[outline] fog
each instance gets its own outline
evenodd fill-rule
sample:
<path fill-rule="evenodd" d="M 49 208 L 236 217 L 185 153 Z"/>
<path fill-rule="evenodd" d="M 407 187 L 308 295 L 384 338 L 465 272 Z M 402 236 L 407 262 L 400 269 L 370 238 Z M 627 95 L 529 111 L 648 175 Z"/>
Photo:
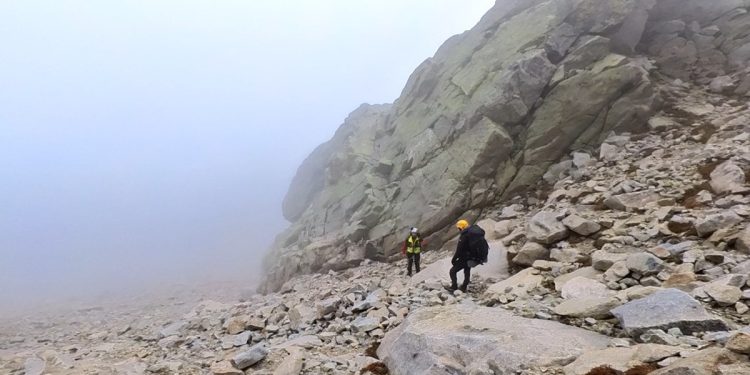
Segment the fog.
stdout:
<path fill-rule="evenodd" d="M 69 297 L 142 290 L 158 285 L 234 280 L 250 284 L 260 276 L 260 262 L 276 234 L 287 225 L 281 214 L 281 200 L 298 165 L 316 145 L 328 139 L 349 112 L 363 102 L 380 103 L 396 99 L 413 69 L 449 37 L 473 26 L 492 4 L 492 0 L 467 0 L 165 1 L 10 1 L 0 2 L 0 290 L 0 310 Z"/>

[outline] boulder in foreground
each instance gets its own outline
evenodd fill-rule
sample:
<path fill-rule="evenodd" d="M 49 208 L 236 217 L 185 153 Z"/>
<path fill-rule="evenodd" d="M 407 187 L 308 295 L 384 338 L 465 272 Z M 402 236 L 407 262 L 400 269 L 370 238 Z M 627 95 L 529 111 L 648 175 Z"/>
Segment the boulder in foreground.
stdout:
<path fill-rule="evenodd" d="M 569 364 L 585 351 L 605 348 L 609 341 L 607 337 L 596 333 L 550 321 L 522 318 L 502 309 L 469 305 L 456 305 L 447 307 L 421 309 L 411 313 L 403 324 L 386 335 L 378 350 L 378 354 L 393 375 L 403 375 L 473 373 L 477 371 L 491 373 L 514 373 L 522 368 Z"/>

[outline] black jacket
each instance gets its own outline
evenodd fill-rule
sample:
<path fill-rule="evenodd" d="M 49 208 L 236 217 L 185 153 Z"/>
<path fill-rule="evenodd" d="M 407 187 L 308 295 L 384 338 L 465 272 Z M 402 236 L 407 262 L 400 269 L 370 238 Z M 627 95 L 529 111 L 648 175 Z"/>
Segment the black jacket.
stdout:
<path fill-rule="evenodd" d="M 455 252 L 452 260 L 452 264 L 466 263 L 470 257 L 469 234 L 469 228 L 461 231 Z"/>
<path fill-rule="evenodd" d="M 472 225 L 461 232 L 458 240 L 457 247 L 452 260 L 452 264 L 464 264 L 472 259 L 471 244 L 471 239 L 477 237 L 484 238 L 485 232 L 483 229 L 476 225 Z"/>

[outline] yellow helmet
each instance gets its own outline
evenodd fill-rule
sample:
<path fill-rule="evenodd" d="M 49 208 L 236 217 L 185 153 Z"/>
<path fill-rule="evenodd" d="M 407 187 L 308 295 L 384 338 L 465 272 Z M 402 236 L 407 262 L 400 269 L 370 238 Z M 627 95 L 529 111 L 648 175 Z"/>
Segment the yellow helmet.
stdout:
<path fill-rule="evenodd" d="M 460 230 L 463 230 L 469 227 L 469 222 L 465 220 L 461 219 L 456 223 L 456 227 Z"/>

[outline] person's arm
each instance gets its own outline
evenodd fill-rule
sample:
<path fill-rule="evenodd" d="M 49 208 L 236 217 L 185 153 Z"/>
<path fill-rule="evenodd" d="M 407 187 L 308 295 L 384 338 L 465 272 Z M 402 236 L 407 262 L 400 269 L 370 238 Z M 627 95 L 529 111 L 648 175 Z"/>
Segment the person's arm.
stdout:
<path fill-rule="evenodd" d="M 460 260 L 461 251 L 462 243 L 462 238 L 459 238 L 456 249 L 453 256 L 451 263 L 454 265 Z"/>
<path fill-rule="evenodd" d="M 456 254 L 454 258 L 457 258 L 457 260 L 467 260 L 468 258 L 468 250 L 469 242 L 467 236 L 463 235 L 460 236 L 457 246 Z"/>

